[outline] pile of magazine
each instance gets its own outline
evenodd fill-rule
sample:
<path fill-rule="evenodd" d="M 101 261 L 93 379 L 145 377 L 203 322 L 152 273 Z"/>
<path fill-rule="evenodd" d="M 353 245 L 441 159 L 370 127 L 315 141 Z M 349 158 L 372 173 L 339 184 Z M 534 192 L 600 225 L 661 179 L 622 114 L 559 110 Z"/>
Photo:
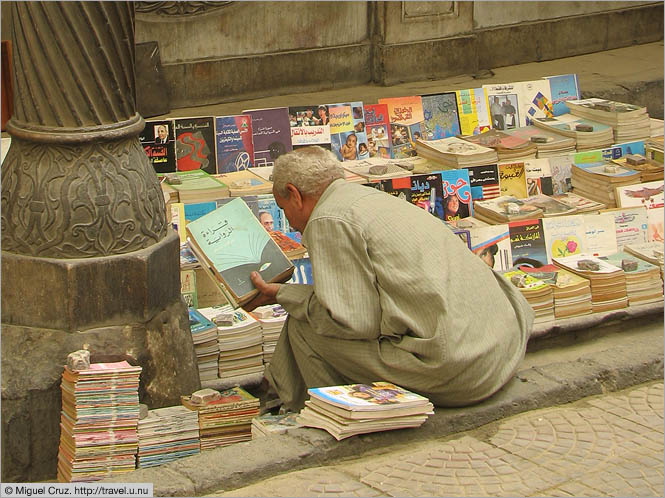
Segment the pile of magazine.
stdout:
<path fill-rule="evenodd" d="M 424 423 L 429 415 L 433 413 L 433 406 L 427 398 L 414 393 L 388 382 L 375 382 L 371 384 L 356 384 L 308 389 L 310 399 L 297 417 L 297 421 L 304 426 L 324 429 L 338 440 L 359 434 L 390 430 L 399 428 L 418 427 Z"/>

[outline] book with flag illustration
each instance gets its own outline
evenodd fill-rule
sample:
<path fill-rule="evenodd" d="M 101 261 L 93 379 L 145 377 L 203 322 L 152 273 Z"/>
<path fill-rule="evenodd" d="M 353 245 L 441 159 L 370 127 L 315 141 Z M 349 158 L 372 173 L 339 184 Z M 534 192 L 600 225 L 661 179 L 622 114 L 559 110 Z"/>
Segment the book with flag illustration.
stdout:
<path fill-rule="evenodd" d="M 210 276 L 226 290 L 231 304 L 240 306 L 250 301 L 258 292 L 254 287 L 250 279 L 250 273 L 257 270 L 266 282 L 283 282 L 290 278 L 294 268 L 292 264 L 242 199 L 237 198 L 187 225 L 187 233 L 191 247 L 201 264 L 208 268 Z"/>

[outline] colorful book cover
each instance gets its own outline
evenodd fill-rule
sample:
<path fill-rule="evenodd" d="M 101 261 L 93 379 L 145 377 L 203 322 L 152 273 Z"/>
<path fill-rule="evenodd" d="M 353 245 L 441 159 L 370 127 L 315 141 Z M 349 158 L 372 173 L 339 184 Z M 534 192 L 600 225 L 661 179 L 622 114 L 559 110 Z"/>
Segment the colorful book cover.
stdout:
<path fill-rule="evenodd" d="M 371 411 L 418 405 L 428 406 L 428 399 L 391 383 L 385 382 L 374 382 L 370 384 L 358 384 L 313 388 L 307 389 L 310 397 L 325 403 L 340 407 L 350 411 Z"/>
<path fill-rule="evenodd" d="M 269 231 L 276 230 L 286 234 L 291 231 L 291 230 L 283 210 L 278 206 L 272 194 L 262 194 L 257 196 L 258 218 L 265 229 Z"/>
<path fill-rule="evenodd" d="M 614 214 L 607 212 L 606 213 L 586 215 L 581 215 L 584 221 L 585 231 L 584 252 L 590 255 L 597 256 L 605 256 L 617 252 L 617 244 Z"/>
<path fill-rule="evenodd" d="M 465 168 L 468 170 L 472 199 L 479 200 L 495 198 L 500 196 L 499 174 L 497 164 L 471 167 Z"/>
<path fill-rule="evenodd" d="M 317 145 L 327 149 L 331 148 L 331 140 L 329 111 L 327 106 L 299 106 L 299 107 L 288 107 L 291 138 L 291 142 L 294 150 L 304 146 Z"/>
<path fill-rule="evenodd" d="M 423 95 L 422 100 L 424 119 L 424 127 L 423 140 L 432 140 L 460 135 L 461 131 L 455 92 L 448 92 L 444 93 Z"/>
<path fill-rule="evenodd" d="M 286 283 L 291 283 L 309 285 L 313 285 L 313 276 L 311 262 L 309 257 L 293 259 L 292 262 L 295 268 L 294 272 L 291 279 Z"/>
<path fill-rule="evenodd" d="M 653 181 L 626 186 L 616 187 L 616 202 L 618 207 L 645 206 L 647 209 L 660 208 L 664 207 L 664 180 Z"/>
<path fill-rule="evenodd" d="M 526 126 L 532 124 L 532 120 L 536 118 L 549 118 L 553 117 L 551 90 L 548 80 L 539 80 L 520 82 L 520 95 L 518 101 L 521 107 L 519 127 Z"/>
<path fill-rule="evenodd" d="M 665 208 L 661 207 L 659 208 L 652 208 L 647 211 L 648 223 L 648 241 L 653 242 L 658 242 L 663 243 L 665 234 L 664 212 Z"/>
<path fill-rule="evenodd" d="M 372 186 L 385 192 L 408 202 L 411 202 L 411 181 L 410 177 L 405 177 L 401 178 L 397 178 L 382 180 Z"/>
<path fill-rule="evenodd" d="M 548 263 L 548 258 L 543 229 L 542 220 L 533 220 L 513 221 L 508 224 L 509 228 L 512 262 L 513 266 L 525 265 L 537 268 Z"/>
<path fill-rule="evenodd" d="M 184 204 L 184 216 L 185 224 L 195 220 L 213 211 L 218 207 L 217 202 L 213 201 L 208 202 L 192 203 Z"/>
<path fill-rule="evenodd" d="M 410 202 L 415 205 L 425 210 L 441 219 L 444 219 L 443 208 L 443 191 L 441 174 L 432 174 L 414 175 L 403 179 L 410 182 L 411 188 L 411 193 Z"/>
<path fill-rule="evenodd" d="M 364 109 L 369 156 L 387 159 L 392 157 L 392 145 L 388 115 L 388 106 L 384 104 L 364 105 Z"/>
<path fill-rule="evenodd" d="M 389 118 L 393 149 L 393 158 L 404 158 L 416 155 L 415 148 L 416 140 L 423 138 L 424 126 L 424 115 L 421 96 L 410 96 L 408 97 L 400 97 L 379 99 L 378 104 L 387 104 L 389 113 Z"/>
<path fill-rule="evenodd" d="M 460 123 L 461 134 L 467 136 L 479 134 L 492 129 L 492 123 L 489 111 L 489 104 L 485 90 L 481 88 L 474 89 L 456 90 L 456 94 L 458 109 L 458 116 Z"/>
<path fill-rule="evenodd" d="M 250 110 L 243 111 L 243 114 L 251 117 L 252 127 L 252 140 L 254 148 L 254 159 L 253 166 L 261 167 L 266 166 L 274 166 L 275 159 L 285 153 L 293 150 L 292 147 L 289 116 L 288 108 L 284 107 Z"/>
<path fill-rule="evenodd" d="M 174 126 L 171 120 L 154 121 L 150 120 L 145 122 L 145 127 L 139 137 L 139 140 L 145 151 L 156 173 L 167 173 L 176 171 L 175 134 Z"/>
<path fill-rule="evenodd" d="M 505 271 L 513 266 L 509 232 L 509 228 L 507 224 L 498 224 L 481 227 L 474 227 L 469 229 L 472 252 L 480 257 L 489 266 L 495 270 L 500 271 Z"/>
<path fill-rule="evenodd" d="M 213 329 L 217 330 L 217 325 L 207 318 L 195 308 L 189 306 L 188 311 L 190 328 L 192 335 L 197 334 L 205 332 Z"/>
<path fill-rule="evenodd" d="M 553 115 L 556 116 L 569 113 L 569 109 L 564 102 L 571 100 L 576 100 L 581 98 L 577 74 L 565 74 L 545 77 L 549 82 L 553 106 L 552 107 Z"/>
<path fill-rule="evenodd" d="M 524 162 L 517 162 L 513 163 L 498 163 L 500 192 L 502 196 L 511 196 L 522 199 L 528 196 L 527 190 L 525 166 Z"/>
<path fill-rule="evenodd" d="M 473 206 L 469 174 L 468 170 L 464 169 L 454 169 L 435 172 L 441 175 L 442 181 L 443 203 L 443 220 L 450 222 L 455 222 L 473 215 Z"/>
<path fill-rule="evenodd" d="M 503 272 L 504 277 L 510 282 L 513 276 L 519 275 L 522 281 L 522 285 L 521 289 L 530 290 L 536 290 L 545 288 L 550 286 L 541 279 L 536 277 L 533 273 L 529 272 L 519 269 L 512 269 L 507 271 Z M 527 265 L 523 265 L 523 267 L 532 268 Z"/>
<path fill-rule="evenodd" d="M 198 304 L 196 284 L 196 272 L 192 269 L 187 270 L 181 270 L 180 274 L 181 286 L 181 294 L 188 307 L 198 308 Z"/>
<path fill-rule="evenodd" d="M 647 209 L 642 206 L 637 206 L 633 207 L 619 208 L 607 210 L 614 215 L 617 247 L 621 251 L 626 244 L 641 244 L 647 242 L 648 236 L 648 220 Z"/>
<path fill-rule="evenodd" d="M 492 125 L 492 128 L 500 130 L 507 130 L 516 128 L 524 125 L 525 119 L 520 114 L 519 96 L 521 92 L 521 88 L 519 84 L 515 83 L 506 83 L 508 84 L 484 85 L 483 87 L 487 94 Z"/>
<path fill-rule="evenodd" d="M 174 120 L 175 133 L 176 161 L 178 171 L 188 171 L 200 169 L 212 174 L 217 173 L 216 158 L 215 121 L 213 117 L 193 117 L 191 118 L 179 118 Z"/>
<path fill-rule="evenodd" d="M 243 170 L 254 166 L 254 151 L 252 139 L 252 121 L 250 116 L 242 115 L 232 115 L 230 116 L 221 116 L 216 118 L 217 173 L 225 173 Z"/>
<path fill-rule="evenodd" d="M 332 150 L 337 156 L 339 160 L 343 161 L 369 158 L 370 156 L 364 111 L 364 107 L 362 102 L 353 102 L 329 104 L 331 135 L 331 146 Z"/>
<path fill-rule="evenodd" d="M 623 158 L 629 154 L 638 154 L 644 156 L 646 152 L 643 139 L 638 141 L 628 142 L 621 144 L 615 144 L 610 147 L 602 149 L 601 150 L 602 159 L 615 161 Z M 625 158 L 623 161 L 619 161 L 618 163 L 625 166 L 626 165 Z"/>
<path fill-rule="evenodd" d="M 530 196 L 543 194 L 546 195 L 553 195 L 553 187 L 552 174 L 550 166 L 550 161 L 546 158 L 540 159 L 532 159 L 524 161 L 527 190 L 527 195 Z"/>
<path fill-rule="evenodd" d="M 257 293 L 249 277 L 252 271 L 258 271 L 266 282 L 282 279 L 287 274 L 289 279 L 293 266 L 260 223 L 246 203 L 240 198 L 235 198 L 212 212 L 188 224 L 187 229 L 188 235 L 193 245 L 222 279 L 228 289 L 240 303 Z"/>
<path fill-rule="evenodd" d="M 545 238 L 548 262 L 552 262 L 552 257 L 564 257 L 584 252 L 585 228 L 584 219 L 578 215 L 549 218 L 542 219 L 543 230 Z"/>

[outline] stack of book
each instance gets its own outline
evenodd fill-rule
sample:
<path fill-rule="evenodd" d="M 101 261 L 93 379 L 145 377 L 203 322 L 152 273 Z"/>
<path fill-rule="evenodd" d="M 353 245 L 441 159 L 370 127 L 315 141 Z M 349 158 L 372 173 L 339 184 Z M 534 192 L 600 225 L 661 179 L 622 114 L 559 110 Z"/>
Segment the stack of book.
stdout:
<path fill-rule="evenodd" d="M 564 192 L 564 193 L 552 195 L 551 197 L 561 203 L 573 208 L 575 208 L 577 213 L 597 213 L 606 208 L 605 204 L 591 200 L 572 192 Z"/>
<path fill-rule="evenodd" d="M 503 272 L 504 277 L 516 287 L 517 287 L 534 311 L 535 315 L 534 324 L 546 323 L 555 320 L 553 289 L 549 285 L 542 280 L 520 269 L 513 269 Z"/>
<path fill-rule="evenodd" d="M 616 187 L 632 185 L 640 182 L 640 173 L 633 170 L 624 168 L 611 162 L 594 162 L 579 164 L 574 162 L 571 168 L 571 181 L 574 192 L 582 196 L 606 205 L 608 207 L 617 207 L 615 191 Z"/>
<path fill-rule="evenodd" d="M 559 258 L 552 258 L 555 265 L 561 267 L 590 280 L 592 311 L 597 312 L 608 311 L 627 307 L 626 281 L 624 272 L 619 268 L 598 257 L 581 254 Z"/>
<path fill-rule="evenodd" d="M 661 126 L 660 136 L 653 136 L 646 140 L 645 141 L 645 153 L 647 158 L 662 164 L 665 162 L 664 143 L 663 131 Z"/>
<path fill-rule="evenodd" d="M 427 141 L 417 140 L 416 145 L 417 155 L 441 164 L 445 167 L 451 169 L 456 169 L 497 163 L 498 159 L 497 152 L 493 149 L 472 143 L 457 137 L 449 137 L 447 138 Z"/>
<path fill-rule="evenodd" d="M 198 417 L 197 412 L 192 411 L 181 405 L 177 405 L 158 409 L 150 410 L 147 417 L 139 421 L 138 428 L 138 450 L 137 463 L 138 468 L 152 467 L 166 463 L 185 457 L 200 453 L 200 443 Z"/>
<path fill-rule="evenodd" d="M 265 179 L 249 170 L 241 170 L 228 173 L 214 175 L 218 180 L 228 186 L 229 194 L 232 197 L 238 197 L 250 195 L 267 194 L 272 193 L 272 182 Z"/>
<path fill-rule="evenodd" d="M 619 252 L 602 258 L 617 267 L 624 270 L 626 282 L 626 288 L 629 305 L 643 304 L 659 302 L 663 302 L 663 289 L 660 271 L 659 267 L 629 254 L 625 252 Z"/>
<path fill-rule="evenodd" d="M 258 307 L 251 312 L 252 316 L 258 320 L 261 326 L 263 338 L 263 360 L 265 365 L 269 364 L 273 356 L 276 345 L 285 322 L 288 316 L 287 312 L 279 305 L 269 305 Z"/>
<path fill-rule="evenodd" d="M 531 141 L 537 148 L 537 158 L 547 158 L 575 152 L 576 142 L 574 137 L 566 136 L 539 128 L 532 125 L 503 131 L 508 135 L 522 139 Z"/>
<path fill-rule="evenodd" d="M 287 432 L 291 429 L 302 427 L 302 425 L 297 421 L 298 413 L 275 414 L 267 413 L 266 414 L 256 417 L 252 420 L 251 431 L 252 439 L 256 439 L 262 437 L 272 434 L 283 434 Z"/>
<path fill-rule="evenodd" d="M 663 279 L 664 267 L 664 244 L 661 242 L 654 242 L 634 243 L 626 244 L 623 248 L 624 251 L 631 254 L 660 268 L 661 280 Z"/>
<path fill-rule="evenodd" d="M 649 138 L 651 134 L 651 123 L 646 107 L 595 98 L 565 101 L 571 114 L 611 126 L 614 130 L 614 142 L 619 143 Z"/>
<path fill-rule="evenodd" d="M 93 363 L 85 370 L 71 370 L 66 365 L 62 377 L 61 389 L 62 395 L 61 430 L 57 470 L 58 482 L 81 482 L 94 481 L 135 470 L 138 444 L 137 428 L 139 417 L 139 401 L 138 397 L 139 379 L 142 368 L 132 366 L 126 361 L 111 363 Z"/>
<path fill-rule="evenodd" d="M 200 308 L 201 313 L 216 324 L 219 353 L 219 378 L 224 379 L 253 374 L 262 374 L 264 370 L 263 355 L 263 337 L 260 323 L 252 316 L 242 309 L 235 310 L 229 305 Z"/>
<path fill-rule="evenodd" d="M 198 418 L 201 446 L 202 451 L 240 442 L 251 440 L 251 420 L 259 414 L 259 400 L 240 387 L 237 386 L 220 392 L 220 398 L 199 404 L 191 403 L 191 396 L 182 396 L 181 400 L 183 405 L 190 410 L 198 412 Z"/>
<path fill-rule="evenodd" d="M 535 158 L 537 153 L 537 146 L 529 138 L 525 138 L 499 130 L 492 129 L 477 135 L 466 136 L 460 137 L 465 140 L 475 144 L 493 149 L 497 152 L 498 161 L 514 161 Z"/>
<path fill-rule="evenodd" d="M 202 170 L 193 170 L 174 173 L 168 173 L 165 177 L 164 186 L 174 190 L 178 193 L 178 200 L 182 203 L 191 203 L 206 202 L 229 197 L 229 190 L 228 186 L 218 179 Z"/>
<path fill-rule="evenodd" d="M 195 308 L 190 307 L 188 310 L 190 328 L 199 371 L 200 381 L 213 380 L 217 378 L 219 369 L 218 362 L 219 354 L 217 325 L 210 320 Z"/>
<path fill-rule="evenodd" d="M 338 440 L 361 434 L 403 428 L 418 427 L 426 421 L 428 416 L 433 413 L 433 405 L 424 397 L 388 382 L 375 382 L 371 384 L 356 384 L 308 389 L 309 399 L 296 420 L 304 426 L 324 429 Z"/>
<path fill-rule="evenodd" d="M 552 288 L 554 301 L 554 313 L 555 319 L 567 318 L 592 313 L 590 281 L 580 276 L 554 265 L 545 265 L 539 268 L 522 267 L 521 269 L 536 278 L 540 279 Z"/>
<path fill-rule="evenodd" d="M 560 202 L 551 196 L 543 194 L 536 194 L 520 200 L 527 206 L 532 206 L 541 210 L 543 214 L 543 217 L 554 217 L 574 214 L 578 212 L 576 207 L 569 204 Z"/>
<path fill-rule="evenodd" d="M 385 179 L 406 177 L 411 176 L 413 168 L 409 169 L 406 165 L 406 160 L 389 159 L 374 157 L 363 160 L 346 161 L 342 163 L 348 181 L 354 181 L 362 183 L 375 182 Z"/>
<path fill-rule="evenodd" d="M 598 122 L 592 121 L 568 114 L 564 114 L 557 117 L 534 118 L 531 122 L 538 128 L 572 138 L 576 139 L 576 150 L 581 151 L 599 149 L 611 146 L 614 142 L 613 129 L 609 126 Z"/>
<path fill-rule="evenodd" d="M 543 218 L 543 210 L 537 206 L 524 203 L 522 199 L 518 199 L 512 196 L 501 196 L 491 199 L 474 201 L 474 217 L 484 222 L 491 224 L 499 224 L 511 221 Z"/>
<path fill-rule="evenodd" d="M 645 182 L 663 180 L 664 174 L 664 166 L 662 162 L 658 162 L 650 158 L 639 155 L 627 155 L 620 158 L 612 159 L 612 162 L 627 169 L 631 169 L 640 172 L 640 181 Z"/>

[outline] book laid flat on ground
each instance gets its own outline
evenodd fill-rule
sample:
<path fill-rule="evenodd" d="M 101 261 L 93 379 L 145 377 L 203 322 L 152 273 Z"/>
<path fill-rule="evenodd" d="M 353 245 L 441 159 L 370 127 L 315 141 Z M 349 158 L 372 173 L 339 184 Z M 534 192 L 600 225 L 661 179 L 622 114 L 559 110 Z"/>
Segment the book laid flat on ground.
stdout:
<path fill-rule="evenodd" d="M 590 282 L 586 279 L 569 271 L 554 265 L 545 265 L 539 268 L 521 267 L 523 271 L 536 278 L 541 280 L 547 284 L 552 288 L 554 300 L 554 312 L 555 318 L 564 318 L 588 314 L 592 313 Z"/>
<path fill-rule="evenodd" d="M 518 199 L 513 196 L 501 196 L 490 199 L 474 201 L 474 217 L 491 224 L 498 224 L 516 220 L 541 218 L 543 215 L 543 210 L 534 205 L 525 204 L 522 199 Z"/>
<path fill-rule="evenodd" d="M 525 298 L 534 311 L 535 315 L 534 322 L 536 324 L 553 321 L 555 317 L 554 310 L 554 304 L 553 289 L 546 283 L 542 280 L 526 272 L 526 266 L 525 269 L 514 268 L 502 273 L 504 277 L 516 287 Z"/>
<path fill-rule="evenodd" d="M 595 98 L 578 100 L 570 100 L 566 102 L 571 114 L 602 123 L 611 126 L 614 130 L 614 139 L 616 143 L 632 140 L 649 138 L 651 131 L 651 125 L 649 116 L 645 107 L 613 101 Z"/>
<path fill-rule="evenodd" d="M 229 189 L 227 185 L 213 176 L 202 170 L 194 170 L 174 173 L 166 177 L 165 182 L 178 193 L 179 202 L 187 204 L 211 201 L 229 196 Z"/>
<path fill-rule="evenodd" d="M 245 304 L 258 294 L 250 279 L 250 272 L 258 271 L 266 282 L 284 282 L 290 278 L 294 270 L 294 266 L 254 215 L 242 198 L 236 198 L 213 211 L 190 223 L 186 227 L 189 241 L 193 251 L 200 263 L 208 268 L 211 277 L 220 284 L 230 298 L 230 303 L 235 307 Z"/>

